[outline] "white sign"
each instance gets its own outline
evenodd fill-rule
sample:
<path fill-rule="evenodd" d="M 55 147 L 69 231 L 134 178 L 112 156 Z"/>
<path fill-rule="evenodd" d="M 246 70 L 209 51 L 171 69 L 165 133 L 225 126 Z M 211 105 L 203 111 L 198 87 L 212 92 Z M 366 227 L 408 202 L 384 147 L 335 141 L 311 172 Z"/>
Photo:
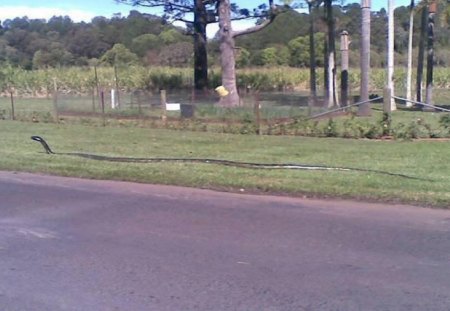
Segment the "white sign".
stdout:
<path fill-rule="evenodd" d="M 180 109 L 180 104 L 178 103 L 166 103 L 166 110 L 169 111 L 179 111 Z"/>
<path fill-rule="evenodd" d="M 114 109 L 116 108 L 115 91 L 115 89 L 111 89 L 111 108 Z"/>

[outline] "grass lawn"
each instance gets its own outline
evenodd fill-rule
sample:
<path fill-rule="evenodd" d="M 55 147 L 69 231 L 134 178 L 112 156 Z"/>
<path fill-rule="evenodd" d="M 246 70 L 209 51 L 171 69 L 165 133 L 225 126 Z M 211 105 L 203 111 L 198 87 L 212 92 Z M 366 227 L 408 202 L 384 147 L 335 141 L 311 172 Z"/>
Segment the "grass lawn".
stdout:
<path fill-rule="evenodd" d="M 336 197 L 393 202 L 399 202 L 430 206 L 450 207 L 450 141 L 387 141 L 275 136 L 237 135 L 125 127 L 106 127 L 81 125 L 30 123 L 1 120 L 0 170 L 35 172 L 87 178 L 123 180 L 150 183 L 179 185 L 235 191 L 279 193 L 300 196 Z M 209 164 L 175 163 L 157 163 L 145 164 L 104 162 L 63 155 L 46 155 L 39 144 L 29 138 L 33 135 L 42 135 L 56 152 L 82 152 L 113 156 L 134 157 L 201 157 L 254 162 L 315 164 L 373 169 L 425 178 L 430 181 L 416 180 L 365 172 L 282 170 L 260 170 L 229 167 Z"/>

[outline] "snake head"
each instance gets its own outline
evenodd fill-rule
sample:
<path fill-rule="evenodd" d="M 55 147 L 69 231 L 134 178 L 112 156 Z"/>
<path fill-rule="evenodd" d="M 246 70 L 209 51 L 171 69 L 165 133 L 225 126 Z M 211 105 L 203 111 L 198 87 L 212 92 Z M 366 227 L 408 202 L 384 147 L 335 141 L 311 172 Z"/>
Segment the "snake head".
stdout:
<path fill-rule="evenodd" d="M 54 154 L 54 153 L 46 142 L 42 137 L 38 136 L 31 136 L 31 139 L 40 143 L 42 143 L 41 144 L 45 150 L 47 154 Z"/>

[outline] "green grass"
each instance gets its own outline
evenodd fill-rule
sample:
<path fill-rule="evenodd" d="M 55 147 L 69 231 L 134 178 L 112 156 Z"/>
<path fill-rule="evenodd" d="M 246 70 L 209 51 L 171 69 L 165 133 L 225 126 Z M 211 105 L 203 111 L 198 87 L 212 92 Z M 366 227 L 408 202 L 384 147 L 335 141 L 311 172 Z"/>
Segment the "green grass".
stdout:
<path fill-rule="evenodd" d="M 410 203 L 420 205 L 450 207 L 450 141 L 386 141 L 270 136 L 236 135 L 136 128 L 107 127 L 15 122 L 2 120 L 0 124 L 1 137 L 0 160 L 0 170 L 35 172 L 87 178 L 122 180 L 149 183 L 181 185 L 235 191 L 243 188 L 247 192 L 262 192 L 327 197 L 354 198 L 368 200 Z M 433 180 L 415 180 L 372 173 L 327 171 L 261 170 L 244 169 L 207 164 L 169 163 L 142 164 L 101 162 L 70 156 L 44 154 L 39 144 L 30 140 L 31 135 L 42 135 L 57 152 L 84 152 L 114 156 L 143 157 L 199 157 L 258 162 L 318 164 L 372 169 L 404 174 Z"/>

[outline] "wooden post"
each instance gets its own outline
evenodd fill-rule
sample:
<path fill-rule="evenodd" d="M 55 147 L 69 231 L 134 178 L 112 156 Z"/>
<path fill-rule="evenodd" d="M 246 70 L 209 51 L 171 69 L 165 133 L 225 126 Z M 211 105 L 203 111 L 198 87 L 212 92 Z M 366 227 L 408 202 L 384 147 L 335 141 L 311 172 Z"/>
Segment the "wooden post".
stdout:
<path fill-rule="evenodd" d="M 96 97 L 95 95 L 95 91 L 96 90 L 92 89 L 92 109 L 94 113 L 96 112 L 95 97 Z"/>
<path fill-rule="evenodd" d="M 104 95 L 104 91 L 102 90 L 100 94 L 101 102 L 102 118 L 103 126 L 106 126 L 105 113 L 105 106 Z"/>
<path fill-rule="evenodd" d="M 392 105 L 391 104 L 393 99 L 392 96 L 392 91 L 389 87 L 385 87 L 384 92 L 383 98 L 384 100 L 383 111 L 386 113 L 391 113 L 392 109 Z"/>
<path fill-rule="evenodd" d="M 100 96 L 99 83 L 97 70 L 97 66 L 94 66 L 95 82 L 96 90 L 97 94 L 96 94 L 99 98 Z"/>
<path fill-rule="evenodd" d="M 120 110 L 121 107 L 119 91 L 119 83 L 117 70 L 117 66 L 115 64 L 114 67 L 115 83 L 117 95 L 117 106 Z"/>
<path fill-rule="evenodd" d="M 166 97 L 166 90 L 161 90 L 160 92 L 161 100 L 162 118 L 165 127 L 167 124 L 167 119 L 166 102 L 167 104 Z"/>
<path fill-rule="evenodd" d="M 54 117 L 56 121 L 56 123 L 59 123 L 58 105 L 58 90 L 56 78 L 53 78 L 53 79 L 54 88 L 53 99 Z"/>
<path fill-rule="evenodd" d="M 138 114 L 140 118 L 142 115 L 142 110 L 141 103 L 142 97 L 141 99 L 141 94 L 140 91 L 137 95 L 137 100 L 138 110 Z"/>
<path fill-rule="evenodd" d="M 133 96 L 133 92 L 131 92 L 130 95 L 130 109 L 133 110 L 133 101 L 134 97 Z"/>
<path fill-rule="evenodd" d="M 348 80 L 349 58 L 349 50 L 348 52 L 349 45 L 348 32 L 346 31 L 342 31 L 341 36 L 341 48 L 340 46 L 341 52 L 341 100 L 342 106 L 348 106 L 348 97 L 349 93 Z"/>
<path fill-rule="evenodd" d="M 262 135 L 261 126 L 261 107 L 259 99 L 259 93 L 255 92 L 257 93 L 254 93 L 254 110 L 256 125 L 256 131 L 258 135 Z"/>
<path fill-rule="evenodd" d="M 13 90 L 10 90 L 10 94 L 11 106 L 11 120 L 15 121 L 15 114 L 14 99 Z"/>

